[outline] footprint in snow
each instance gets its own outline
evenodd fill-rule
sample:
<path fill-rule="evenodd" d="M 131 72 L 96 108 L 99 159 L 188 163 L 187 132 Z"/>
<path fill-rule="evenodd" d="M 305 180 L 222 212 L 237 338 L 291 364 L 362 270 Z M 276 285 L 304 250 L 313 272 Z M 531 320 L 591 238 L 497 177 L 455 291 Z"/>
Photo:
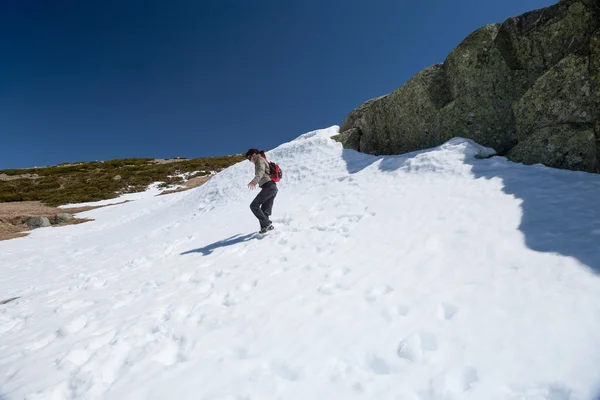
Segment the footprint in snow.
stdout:
<path fill-rule="evenodd" d="M 239 286 L 239 290 L 243 291 L 244 292 L 248 292 L 254 289 L 257 285 L 258 281 L 257 280 L 253 280 L 248 282 L 247 282 Z"/>
<path fill-rule="evenodd" d="M 132 303 L 136 297 L 129 295 L 121 298 L 115 302 L 113 304 L 112 309 L 115 310 L 128 305 Z"/>
<path fill-rule="evenodd" d="M 284 362 L 275 362 L 271 364 L 271 371 L 276 375 L 281 378 L 285 380 L 292 381 L 297 381 L 302 380 L 303 372 L 300 368 L 294 367 Z"/>
<path fill-rule="evenodd" d="M 194 274 L 190 273 L 184 273 L 179 276 L 178 280 L 182 282 L 188 282 L 193 278 Z"/>
<path fill-rule="evenodd" d="M 511 388 L 513 392 L 509 398 L 512 399 L 529 399 L 552 400 L 572 400 L 573 392 L 570 388 L 559 383 L 551 383 L 549 384 L 541 384 L 530 387 L 526 387 L 518 385 L 515 385 Z M 600 397 L 596 397 L 595 400 Z"/>
<path fill-rule="evenodd" d="M 361 394 L 365 392 L 365 388 L 364 387 L 360 382 L 357 382 L 352 385 L 352 390 L 357 393 L 361 393 Z"/>
<path fill-rule="evenodd" d="M 365 293 L 365 298 L 368 302 L 372 302 L 376 301 L 387 294 L 394 290 L 392 286 L 385 284 L 376 287 L 369 290 Z"/>
<path fill-rule="evenodd" d="M 196 288 L 199 293 L 204 294 L 210 293 L 213 289 L 215 285 L 211 282 L 205 280 L 201 280 L 195 283 L 197 283 L 197 288 Z"/>
<path fill-rule="evenodd" d="M 348 268 L 344 267 L 334 268 L 331 272 L 327 272 L 326 275 L 327 278 L 334 278 L 332 279 L 340 278 L 350 273 L 352 271 Z"/>
<path fill-rule="evenodd" d="M 392 369 L 388 363 L 382 358 L 373 354 L 367 355 L 367 366 L 374 374 L 379 375 L 387 375 L 392 373 Z"/>
<path fill-rule="evenodd" d="M 88 323 L 88 319 L 85 315 L 81 315 L 73 320 L 69 323 L 61 328 L 57 331 L 57 336 L 62 337 L 79 332 L 86 327 Z"/>
<path fill-rule="evenodd" d="M 53 334 L 51 335 L 47 335 L 40 339 L 30 344 L 26 347 L 25 348 L 25 352 L 28 353 L 36 351 L 41 349 L 47 346 L 51 343 L 57 338 L 57 334 Z"/>
<path fill-rule="evenodd" d="M 392 311 L 396 314 L 400 316 L 407 316 L 410 311 L 410 306 L 405 304 L 400 304 L 393 307 L 392 306 Z"/>
<path fill-rule="evenodd" d="M 398 346 L 397 353 L 398 357 L 411 362 L 421 362 L 428 352 L 435 352 L 438 348 L 438 343 L 437 338 L 434 334 L 427 332 L 419 332 L 414 334 L 413 334 L 401 341 Z"/>
<path fill-rule="evenodd" d="M 212 271 L 211 277 L 214 281 L 215 280 L 224 276 L 224 274 L 223 270 L 217 270 L 213 272 Z"/>
<path fill-rule="evenodd" d="M 190 316 L 192 311 L 190 307 L 186 306 L 179 306 L 181 307 L 176 307 L 168 309 L 169 310 L 164 311 L 159 319 L 161 322 L 165 323 L 169 321 L 181 322 L 186 320 Z"/>
<path fill-rule="evenodd" d="M 438 317 L 443 320 L 451 320 L 455 315 L 458 311 L 458 307 L 448 303 L 445 303 L 441 304 L 438 310 Z"/>
<path fill-rule="evenodd" d="M 395 318 L 400 317 L 405 317 L 410 311 L 410 306 L 402 304 L 382 309 L 382 317 L 390 324 Z"/>
<path fill-rule="evenodd" d="M 70 301 L 63 304 L 56 308 L 55 311 L 57 313 L 64 313 L 62 312 L 88 307 L 94 304 L 95 303 L 91 301 L 87 301 L 75 300 L 74 301 Z"/>
<path fill-rule="evenodd" d="M 226 307 L 231 307 L 237 304 L 238 301 L 231 293 L 227 292 L 221 298 L 221 304 Z"/>
<path fill-rule="evenodd" d="M 318 288 L 318 292 L 323 295 L 332 295 L 343 292 L 345 290 L 346 290 L 342 285 L 335 283 L 325 283 Z"/>
<path fill-rule="evenodd" d="M 171 366 L 177 363 L 184 362 L 186 359 L 185 354 L 186 346 L 186 339 L 183 337 L 175 337 L 164 338 L 150 345 L 151 351 L 148 353 L 153 355 L 152 360 L 156 361 L 166 366 Z"/>
<path fill-rule="evenodd" d="M 77 348 L 71 350 L 65 355 L 61 358 L 57 360 L 57 365 L 59 369 L 70 371 L 75 371 L 89 360 L 92 354 L 87 349 Z"/>
<path fill-rule="evenodd" d="M 277 268 L 267 275 L 270 276 L 275 276 L 280 274 L 289 270 L 289 267 L 280 267 L 282 268 Z"/>
<path fill-rule="evenodd" d="M 0 335 L 1 335 L 14 329 L 18 326 L 22 326 L 23 324 L 23 320 L 19 320 L 15 318 L 11 318 L 6 320 L 4 319 L 0 320 Z"/>
<path fill-rule="evenodd" d="M 231 357 L 238 360 L 243 360 L 248 358 L 249 356 L 248 351 L 246 348 L 242 347 L 234 347 L 230 349 L 230 351 Z"/>

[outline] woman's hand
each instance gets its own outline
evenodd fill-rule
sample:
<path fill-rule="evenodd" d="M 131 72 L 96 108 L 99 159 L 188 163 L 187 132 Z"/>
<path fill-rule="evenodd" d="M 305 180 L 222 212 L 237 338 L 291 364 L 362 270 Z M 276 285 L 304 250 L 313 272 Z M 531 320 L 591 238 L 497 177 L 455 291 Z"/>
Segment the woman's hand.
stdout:
<path fill-rule="evenodd" d="M 255 189 L 256 185 L 256 184 L 251 182 L 251 183 L 248 184 L 248 188 L 251 189 Z"/>

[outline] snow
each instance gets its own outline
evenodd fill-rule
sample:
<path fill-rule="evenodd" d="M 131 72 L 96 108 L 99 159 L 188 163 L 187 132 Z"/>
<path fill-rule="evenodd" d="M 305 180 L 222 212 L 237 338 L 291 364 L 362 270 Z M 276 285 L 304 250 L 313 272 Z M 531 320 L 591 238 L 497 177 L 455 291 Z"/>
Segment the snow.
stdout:
<path fill-rule="evenodd" d="M 88 206 L 103 206 L 116 204 L 127 201 L 134 201 L 144 199 L 151 198 L 161 193 L 163 189 L 158 186 L 162 183 L 160 182 L 156 182 L 148 186 L 148 188 L 144 191 L 133 193 L 122 194 L 115 198 L 111 199 L 90 202 L 86 202 L 69 204 L 61 205 L 60 208 L 74 208 Z"/>
<path fill-rule="evenodd" d="M 259 226 L 247 207 L 256 193 L 245 188 L 254 171 L 247 161 L 227 168 L 198 189 L 162 196 L 141 196 L 137 201 L 81 213 L 96 220 L 85 224 L 36 230 L 29 236 L 0 243 L 0 299 L 20 298 L 0 306 L 0 399 L 407 399 L 411 400 L 464 399 L 596 400 L 600 392 L 600 235 L 600 176 L 511 163 L 485 148 L 458 137 L 436 148 L 400 156 L 371 156 L 344 149 L 330 138 L 339 131 L 336 126 L 304 135 L 269 152 L 268 158 L 279 163 L 284 173 L 274 210 L 275 230 L 262 238 L 254 233 Z"/>

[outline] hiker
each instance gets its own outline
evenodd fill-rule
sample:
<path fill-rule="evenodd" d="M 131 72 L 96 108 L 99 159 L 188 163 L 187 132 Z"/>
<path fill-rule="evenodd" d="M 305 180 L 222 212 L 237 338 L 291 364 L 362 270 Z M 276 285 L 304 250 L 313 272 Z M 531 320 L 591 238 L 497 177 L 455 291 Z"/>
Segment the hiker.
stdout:
<path fill-rule="evenodd" d="M 272 212 L 273 204 L 275 198 L 278 192 L 277 184 L 270 178 L 270 165 L 266 158 L 264 151 L 260 151 L 252 148 L 247 151 L 246 158 L 255 165 L 255 175 L 253 180 L 248 184 L 248 188 L 253 189 L 258 185 L 261 190 L 250 205 L 250 209 L 259 221 L 261 234 L 274 229 L 273 225 L 269 218 Z"/>

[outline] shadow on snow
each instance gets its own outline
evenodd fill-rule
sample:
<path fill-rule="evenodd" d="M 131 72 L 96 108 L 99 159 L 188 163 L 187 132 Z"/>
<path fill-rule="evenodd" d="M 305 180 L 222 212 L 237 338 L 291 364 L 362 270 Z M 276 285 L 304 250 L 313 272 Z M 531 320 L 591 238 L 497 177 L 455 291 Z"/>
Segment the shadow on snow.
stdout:
<path fill-rule="evenodd" d="M 417 151 L 399 155 L 376 156 L 357 152 L 358 151 L 352 150 L 344 149 L 342 155 L 344 161 L 349 174 L 354 174 L 359 172 L 373 164 L 380 161 L 378 168 L 380 171 L 391 172 L 399 169 L 406 165 L 413 158 L 421 154 L 430 152 L 431 149 L 427 150 Z"/>
<path fill-rule="evenodd" d="M 501 178 L 504 184 L 503 192 L 521 200 L 522 215 L 519 230 L 523 233 L 526 246 L 533 251 L 555 253 L 565 256 L 573 257 L 596 273 L 600 275 L 600 175 L 589 173 L 563 170 L 546 167 L 540 165 L 528 166 L 507 161 L 504 157 L 494 157 L 486 159 L 474 159 L 465 162 L 471 166 L 475 179 Z M 435 149 L 430 149 L 401 155 L 387 156 L 374 156 L 344 149 L 342 157 L 346 163 L 348 172 L 354 175 L 376 162 L 380 171 L 392 172 L 410 164 L 410 160 L 421 154 Z"/>
<path fill-rule="evenodd" d="M 522 214 L 519 230 L 523 233 L 526 246 L 534 251 L 554 253 L 574 258 L 587 266 L 596 273 L 600 274 L 600 176 L 596 174 L 550 168 L 539 165 L 529 166 L 509 162 L 501 157 L 494 157 L 489 159 L 470 162 L 475 178 L 501 178 L 504 186 L 503 192 L 522 200 L 521 206 Z"/>
<path fill-rule="evenodd" d="M 211 254 L 214 250 L 225 247 L 231 246 L 245 242 L 250 240 L 256 237 L 256 233 L 250 233 L 252 234 L 242 235 L 238 234 L 231 237 L 211 244 L 200 248 L 191 250 L 181 253 L 181 255 L 196 253 L 200 253 L 206 256 Z"/>

